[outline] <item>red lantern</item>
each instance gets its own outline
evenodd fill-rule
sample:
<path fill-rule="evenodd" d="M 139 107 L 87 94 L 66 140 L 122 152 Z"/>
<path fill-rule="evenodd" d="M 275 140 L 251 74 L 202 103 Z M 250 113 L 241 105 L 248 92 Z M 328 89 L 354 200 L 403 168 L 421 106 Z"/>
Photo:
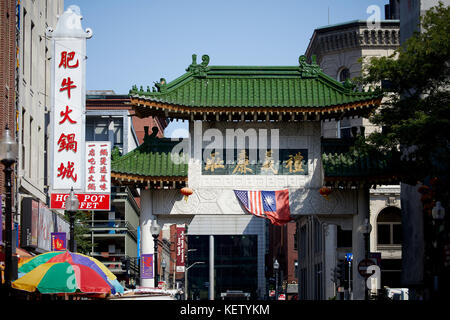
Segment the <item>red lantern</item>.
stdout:
<path fill-rule="evenodd" d="M 181 192 L 184 196 L 185 201 L 187 202 L 188 198 L 193 192 L 193 190 L 191 188 L 185 187 L 181 189 Z"/>
<path fill-rule="evenodd" d="M 418 188 L 418 192 L 422 194 L 423 195 L 428 194 L 430 190 L 430 188 L 428 187 L 429 186 L 423 185 Z"/>
<path fill-rule="evenodd" d="M 328 187 L 323 187 L 319 189 L 319 193 L 327 200 L 329 200 L 328 196 L 329 196 L 330 193 L 331 195 L 332 190 Z"/>

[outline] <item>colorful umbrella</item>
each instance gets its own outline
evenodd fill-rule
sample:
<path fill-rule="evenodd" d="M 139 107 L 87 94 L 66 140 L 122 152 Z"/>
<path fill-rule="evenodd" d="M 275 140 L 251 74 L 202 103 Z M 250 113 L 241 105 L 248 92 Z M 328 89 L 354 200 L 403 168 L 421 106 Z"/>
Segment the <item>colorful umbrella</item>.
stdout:
<path fill-rule="evenodd" d="M 67 251 L 58 251 L 45 253 L 37 256 L 18 265 L 19 278 L 11 284 L 13 287 L 19 289 L 32 292 L 38 290 L 42 293 L 69 293 L 73 292 L 96 293 L 110 293 L 114 294 L 118 292 L 123 293 L 124 289 L 117 280 L 116 276 L 99 261 L 91 257 L 78 253 L 74 253 Z"/>

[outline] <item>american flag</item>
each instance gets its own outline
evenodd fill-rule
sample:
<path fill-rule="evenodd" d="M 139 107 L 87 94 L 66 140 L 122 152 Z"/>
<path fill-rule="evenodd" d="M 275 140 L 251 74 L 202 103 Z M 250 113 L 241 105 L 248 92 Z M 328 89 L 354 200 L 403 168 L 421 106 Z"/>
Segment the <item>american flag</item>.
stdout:
<path fill-rule="evenodd" d="M 256 216 L 266 218 L 276 225 L 282 225 L 291 221 L 289 205 L 289 191 L 287 190 L 271 191 L 260 191 L 234 190 L 234 191 L 238 199 L 248 212 Z"/>
<path fill-rule="evenodd" d="M 265 217 L 261 194 L 261 191 L 250 191 L 238 190 L 234 190 L 236 195 L 245 208 L 251 213 L 257 216 L 264 217 Z"/>

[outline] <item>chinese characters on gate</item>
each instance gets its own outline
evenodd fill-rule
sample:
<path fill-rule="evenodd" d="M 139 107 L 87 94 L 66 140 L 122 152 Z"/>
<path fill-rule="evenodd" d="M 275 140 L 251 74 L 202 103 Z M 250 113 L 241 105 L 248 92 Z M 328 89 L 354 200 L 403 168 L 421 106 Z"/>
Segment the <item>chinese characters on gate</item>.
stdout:
<path fill-rule="evenodd" d="M 269 150 L 255 161 L 250 161 L 248 155 L 250 150 L 233 150 L 225 149 L 225 154 L 221 155 L 219 151 L 214 151 L 207 155 L 202 167 L 202 174 L 215 175 L 299 175 L 308 175 L 308 149 L 283 149 L 279 150 L 279 160 L 275 160 L 272 155 L 272 150 Z M 226 153 L 231 153 L 233 161 L 228 161 L 225 164 L 223 159 L 228 159 Z"/>

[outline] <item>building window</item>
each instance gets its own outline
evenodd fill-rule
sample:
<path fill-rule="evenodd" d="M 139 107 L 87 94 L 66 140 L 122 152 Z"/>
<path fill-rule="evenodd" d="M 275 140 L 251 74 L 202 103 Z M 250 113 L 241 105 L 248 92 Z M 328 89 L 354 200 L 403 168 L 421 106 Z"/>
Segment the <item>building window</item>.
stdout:
<path fill-rule="evenodd" d="M 294 236 L 294 250 L 298 250 L 298 233 L 297 228 L 296 230 L 293 236 Z"/>
<path fill-rule="evenodd" d="M 34 24 L 32 20 L 31 22 L 30 39 L 30 75 L 29 82 L 31 87 L 32 83 L 32 79 L 33 73 L 32 75 L 33 61 L 33 34 L 35 25 Z"/>
<path fill-rule="evenodd" d="M 314 252 L 317 253 L 321 252 L 322 250 L 322 226 L 320 222 L 316 219 L 314 221 L 314 232 L 315 236 L 314 247 Z"/>
<path fill-rule="evenodd" d="M 34 118 L 30 117 L 29 134 L 29 154 L 28 152 L 29 158 L 29 162 L 28 169 L 29 167 L 28 175 L 30 179 L 31 179 L 33 175 L 32 170 L 33 172 L 33 166 L 32 164 L 34 163 L 32 158 L 33 144 L 33 119 Z"/>
<path fill-rule="evenodd" d="M 22 113 L 21 134 L 22 154 L 22 161 L 21 163 L 23 172 L 25 170 L 26 160 L 26 156 L 25 137 L 25 111 L 26 110 L 22 109 Z"/>
<path fill-rule="evenodd" d="M 350 119 L 346 118 L 343 119 L 338 121 L 338 138 L 346 139 L 351 138 L 351 124 Z"/>
<path fill-rule="evenodd" d="M 26 41 L 25 43 L 26 33 L 26 22 L 27 12 L 24 8 L 23 12 L 22 23 L 23 30 L 22 28 L 22 70 L 23 76 L 25 73 L 25 51 L 26 51 L 25 47 Z"/>
<path fill-rule="evenodd" d="M 338 76 L 338 80 L 342 83 L 346 81 L 348 79 L 350 79 L 350 72 L 348 68 L 345 67 L 341 69 Z"/>
<path fill-rule="evenodd" d="M 342 230 L 342 229 L 339 225 L 337 228 L 337 247 L 340 248 L 351 248 L 352 246 L 352 231 L 350 230 Z"/>
<path fill-rule="evenodd" d="M 86 141 L 111 141 L 113 149 L 117 145 L 122 153 L 123 147 L 123 119 L 115 119 L 96 117 L 86 117 Z"/>
<path fill-rule="evenodd" d="M 401 218 L 401 209 L 394 207 L 387 207 L 380 212 L 377 219 L 377 244 L 380 246 L 397 246 L 401 245 L 402 241 Z"/>
<path fill-rule="evenodd" d="M 306 246 L 307 248 L 306 239 L 306 227 L 305 225 L 301 227 L 300 232 L 300 257 L 301 259 L 305 259 L 306 257 Z"/>

